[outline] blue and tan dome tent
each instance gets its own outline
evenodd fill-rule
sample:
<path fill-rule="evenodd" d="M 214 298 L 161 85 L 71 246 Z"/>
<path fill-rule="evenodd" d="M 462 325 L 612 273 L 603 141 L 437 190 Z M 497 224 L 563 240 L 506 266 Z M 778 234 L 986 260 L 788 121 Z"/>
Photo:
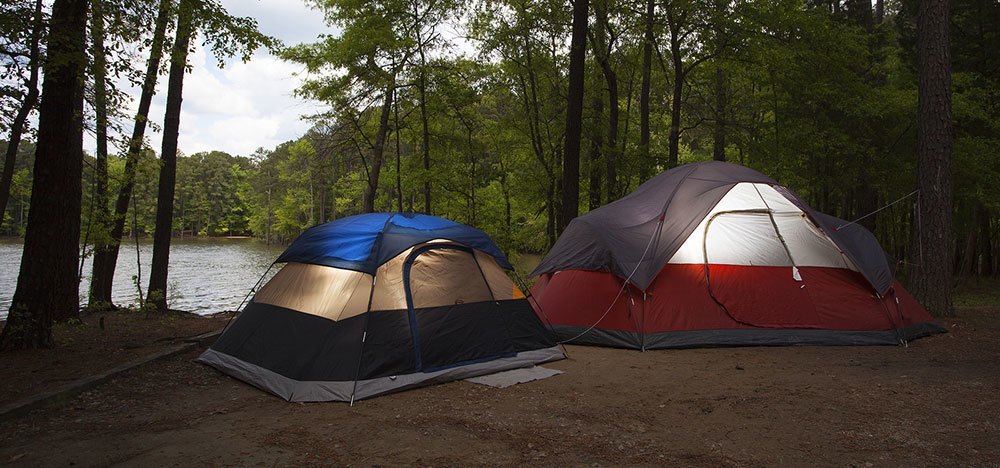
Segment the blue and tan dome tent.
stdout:
<path fill-rule="evenodd" d="M 505 272 L 513 267 L 485 232 L 448 220 L 420 214 L 373 213 L 345 218 L 309 228 L 274 262 L 285 264 L 256 294 L 236 319 L 198 360 L 290 401 L 351 401 L 417 386 L 454 380 L 561 359 L 565 356 L 547 334 L 537 315 Z"/>

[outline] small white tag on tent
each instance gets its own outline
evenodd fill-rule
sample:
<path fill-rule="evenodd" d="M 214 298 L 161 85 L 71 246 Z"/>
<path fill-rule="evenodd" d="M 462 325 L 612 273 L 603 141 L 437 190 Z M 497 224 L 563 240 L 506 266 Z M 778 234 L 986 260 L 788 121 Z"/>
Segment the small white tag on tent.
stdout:
<path fill-rule="evenodd" d="M 518 384 L 548 378 L 564 372 L 555 369 L 551 369 L 539 366 L 531 366 L 533 367 L 515 369 L 499 372 L 492 374 L 464 379 L 469 382 L 499 388 L 506 388 Z"/>
<path fill-rule="evenodd" d="M 792 267 L 792 271 L 793 279 L 796 281 L 801 282 L 802 278 L 798 269 L 795 265 Z"/>

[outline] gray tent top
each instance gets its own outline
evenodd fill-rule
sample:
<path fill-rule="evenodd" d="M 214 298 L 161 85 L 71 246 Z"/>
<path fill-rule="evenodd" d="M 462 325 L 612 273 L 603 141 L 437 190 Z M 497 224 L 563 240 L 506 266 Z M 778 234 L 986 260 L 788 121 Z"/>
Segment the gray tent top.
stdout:
<path fill-rule="evenodd" d="M 644 291 L 664 266 L 717 203 L 738 183 L 759 183 L 771 185 L 808 215 L 819 228 L 823 230 L 852 261 L 879 294 L 883 294 L 891 287 L 893 280 L 892 262 L 872 234 L 863 227 L 814 211 L 796 195 L 770 178 L 749 168 L 724 162 L 710 161 L 684 165 L 662 173 L 643 184 L 627 196 L 578 217 L 572 221 L 543 260 L 533 272 L 532 276 L 570 269 L 607 271 L 624 278 L 631 276 L 630 282 Z"/>

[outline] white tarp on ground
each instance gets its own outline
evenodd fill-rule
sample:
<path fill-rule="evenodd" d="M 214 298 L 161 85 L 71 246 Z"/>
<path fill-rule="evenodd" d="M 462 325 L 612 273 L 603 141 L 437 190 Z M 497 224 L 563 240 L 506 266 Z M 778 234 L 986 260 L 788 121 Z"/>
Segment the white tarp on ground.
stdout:
<path fill-rule="evenodd" d="M 464 379 L 469 382 L 499 388 L 506 388 L 514 385 L 548 378 L 563 373 L 563 371 L 547 368 L 540 366 L 532 366 L 534 367 L 521 368 L 504 371 L 482 376 Z"/>

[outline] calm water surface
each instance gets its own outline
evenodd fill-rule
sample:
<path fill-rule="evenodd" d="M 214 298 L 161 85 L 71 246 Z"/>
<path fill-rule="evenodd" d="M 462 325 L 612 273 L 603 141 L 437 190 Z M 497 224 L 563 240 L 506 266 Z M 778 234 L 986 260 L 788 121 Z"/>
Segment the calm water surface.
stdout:
<path fill-rule="evenodd" d="M 268 246 L 256 239 L 172 239 L 168 280 L 168 303 L 171 308 L 205 314 L 235 309 L 260 277 L 283 250 L 283 246 Z M 0 318 L 6 317 L 16 285 L 23 245 L 19 239 L 0 239 Z M 133 278 L 137 273 L 137 255 L 134 240 L 122 245 L 116 272 L 113 293 L 113 301 L 120 306 L 138 303 L 138 293 Z M 151 241 L 140 241 L 138 254 L 141 265 L 141 284 L 144 295 L 147 286 L 152 252 Z M 89 257 L 84 266 L 80 290 L 81 305 L 86 302 L 86 292 L 89 287 L 91 264 Z"/>

